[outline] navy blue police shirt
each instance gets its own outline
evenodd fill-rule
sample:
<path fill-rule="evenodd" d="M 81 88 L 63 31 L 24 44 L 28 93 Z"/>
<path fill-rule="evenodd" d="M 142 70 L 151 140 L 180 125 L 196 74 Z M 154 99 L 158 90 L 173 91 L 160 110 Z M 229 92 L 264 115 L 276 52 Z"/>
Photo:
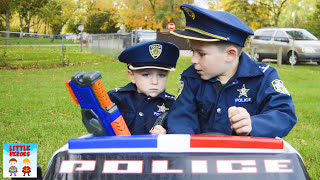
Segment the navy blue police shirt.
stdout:
<path fill-rule="evenodd" d="M 168 115 L 167 123 L 168 129 L 168 133 L 175 134 L 197 134 L 215 132 L 223 133 L 229 135 L 234 134 L 228 116 L 228 108 L 232 106 L 242 107 L 246 109 L 251 116 L 252 126 L 251 136 L 268 137 L 282 137 L 286 136 L 296 123 L 297 119 L 295 113 L 294 105 L 290 94 L 284 86 L 278 75 L 276 69 L 266 64 L 255 62 L 248 57 L 245 53 L 242 53 L 238 70 L 234 76 L 223 86 L 215 77 L 208 80 L 202 80 L 195 70 L 193 64 L 181 74 L 181 79 L 179 87 L 179 92 L 173 105 Z"/>
<path fill-rule="evenodd" d="M 115 103 L 119 109 L 132 135 L 137 134 L 150 134 L 149 132 L 153 126 L 158 116 L 164 112 L 168 111 L 171 107 L 174 100 L 174 96 L 169 94 L 164 91 L 155 97 L 146 96 L 145 94 L 139 93 L 137 91 L 136 84 L 130 83 L 123 87 L 109 91 L 108 94 L 113 103 Z M 166 124 L 164 121 L 164 129 Z"/>

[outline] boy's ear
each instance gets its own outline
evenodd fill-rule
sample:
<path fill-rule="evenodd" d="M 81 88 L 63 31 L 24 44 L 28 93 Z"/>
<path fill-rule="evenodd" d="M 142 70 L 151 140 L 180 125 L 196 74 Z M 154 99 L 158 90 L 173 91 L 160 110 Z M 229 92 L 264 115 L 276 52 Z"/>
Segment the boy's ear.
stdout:
<path fill-rule="evenodd" d="M 133 73 L 133 71 L 128 69 L 128 74 L 132 83 L 135 84 L 135 79 Z"/>
<path fill-rule="evenodd" d="M 226 49 L 227 57 L 227 61 L 230 62 L 236 59 L 237 57 L 238 59 L 238 54 L 237 56 L 238 52 L 238 49 L 232 46 L 231 46 Z"/>

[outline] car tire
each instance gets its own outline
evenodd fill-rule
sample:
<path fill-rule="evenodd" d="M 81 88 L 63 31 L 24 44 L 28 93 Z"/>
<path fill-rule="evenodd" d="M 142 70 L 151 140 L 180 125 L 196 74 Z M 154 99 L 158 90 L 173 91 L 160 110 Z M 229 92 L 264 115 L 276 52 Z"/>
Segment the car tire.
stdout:
<path fill-rule="evenodd" d="M 294 65 L 298 64 L 298 58 L 295 52 L 292 56 L 292 52 L 289 52 L 288 55 L 287 62 L 290 64 Z"/>
<path fill-rule="evenodd" d="M 262 60 L 259 53 L 257 53 L 257 50 L 254 50 L 253 60 L 259 62 L 263 61 Z"/>

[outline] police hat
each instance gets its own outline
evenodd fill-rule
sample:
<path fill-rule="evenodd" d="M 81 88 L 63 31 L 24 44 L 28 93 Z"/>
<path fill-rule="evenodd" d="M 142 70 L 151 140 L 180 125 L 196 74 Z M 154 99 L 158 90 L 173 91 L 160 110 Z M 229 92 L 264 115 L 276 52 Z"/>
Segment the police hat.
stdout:
<path fill-rule="evenodd" d="M 120 61 L 128 64 L 129 69 L 133 70 L 149 68 L 154 68 L 167 70 L 171 71 L 175 70 L 176 65 L 179 55 L 179 49 L 175 44 L 167 42 L 159 41 L 148 41 L 144 42 L 138 43 L 126 49 L 120 54 L 118 58 Z"/>
<path fill-rule="evenodd" d="M 189 4 L 184 4 L 179 7 L 183 10 L 186 20 L 186 26 L 184 31 L 180 30 L 171 31 L 171 33 L 177 36 L 189 39 L 204 41 L 225 41 L 232 42 L 239 45 L 243 47 L 246 40 L 249 35 L 253 35 L 254 33 L 248 25 L 243 22 L 238 18 L 232 14 L 227 12 L 221 11 L 217 11 L 200 8 Z"/>

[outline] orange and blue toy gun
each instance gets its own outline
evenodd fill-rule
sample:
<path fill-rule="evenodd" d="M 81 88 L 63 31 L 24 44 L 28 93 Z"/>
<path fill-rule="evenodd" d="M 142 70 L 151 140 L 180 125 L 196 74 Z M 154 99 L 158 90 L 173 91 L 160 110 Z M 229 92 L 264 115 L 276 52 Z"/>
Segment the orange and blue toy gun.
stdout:
<path fill-rule="evenodd" d="M 129 130 L 118 108 L 110 99 L 101 81 L 102 77 L 100 71 L 95 71 L 88 73 L 82 71 L 76 73 L 72 76 L 71 80 L 67 81 L 66 84 L 73 99 L 81 108 L 82 120 L 87 130 L 95 136 L 102 136 L 131 135 Z"/>

